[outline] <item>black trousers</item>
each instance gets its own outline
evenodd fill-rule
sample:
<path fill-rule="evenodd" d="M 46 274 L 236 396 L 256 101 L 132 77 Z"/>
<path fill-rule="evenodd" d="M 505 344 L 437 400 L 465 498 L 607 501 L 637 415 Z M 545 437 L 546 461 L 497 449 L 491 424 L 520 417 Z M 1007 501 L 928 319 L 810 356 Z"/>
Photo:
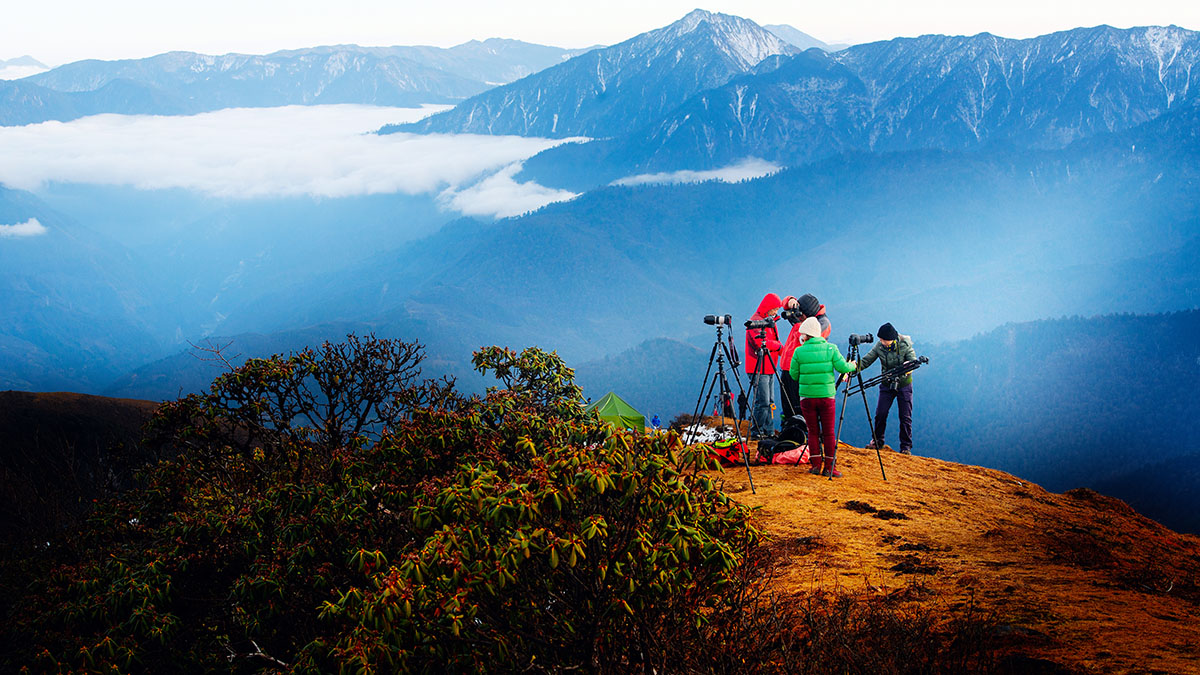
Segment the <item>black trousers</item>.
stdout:
<path fill-rule="evenodd" d="M 802 414 L 800 410 L 800 399 L 798 389 L 798 383 L 791 378 L 789 371 L 783 369 L 780 373 L 780 379 L 781 397 L 780 395 L 782 419 L 785 421 L 796 415 Z"/>

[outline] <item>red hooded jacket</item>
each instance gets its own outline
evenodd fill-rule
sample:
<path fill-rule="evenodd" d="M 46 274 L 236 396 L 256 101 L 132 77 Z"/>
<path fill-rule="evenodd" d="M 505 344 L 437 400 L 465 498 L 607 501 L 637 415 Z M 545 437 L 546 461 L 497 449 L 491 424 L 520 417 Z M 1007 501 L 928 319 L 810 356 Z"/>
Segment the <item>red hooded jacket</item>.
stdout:
<path fill-rule="evenodd" d="M 747 329 L 746 334 L 745 361 L 747 374 L 754 374 L 758 367 L 758 360 L 757 349 L 764 344 L 768 352 L 768 358 L 763 362 L 761 374 L 775 374 L 775 365 L 783 345 L 779 340 L 776 328 L 772 325 L 764 330 L 764 339 L 759 339 L 759 329 Z M 769 293 L 764 296 L 751 320 L 760 320 L 765 318 L 772 310 L 781 308 L 784 304 L 776 293 Z"/>
<path fill-rule="evenodd" d="M 780 353 L 780 357 L 778 361 L 779 367 L 782 372 L 787 372 L 790 367 L 793 353 L 798 346 L 803 343 L 804 336 L 799 333 L 799 323 L 793 325 Z M 821 304 L 816 316 L 822 326 L 821 337 L 827 339 L 831 333 L 831 323 L 825 315 L 825 306 Z"/>

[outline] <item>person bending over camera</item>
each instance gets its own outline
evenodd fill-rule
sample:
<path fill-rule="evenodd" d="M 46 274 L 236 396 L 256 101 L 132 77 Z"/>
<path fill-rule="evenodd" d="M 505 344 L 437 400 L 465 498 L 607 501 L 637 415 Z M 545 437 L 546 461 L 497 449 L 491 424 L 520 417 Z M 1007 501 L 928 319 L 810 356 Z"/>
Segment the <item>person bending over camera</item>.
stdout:
<path fill-rule="evenodd" d="M 792 302 L 785 301 L 789 308 L 781 314 L 792 324 L 791 329 L 782 349 L 779 364 L 780 377 L 782 418 L 784 423 L 793 416 L 801 414 L 799 408 L 800 398 L 796 381 L 790 376 L 790 366 L 794 350 L 805 340 L 799 330 L 799 326 L 808 316 L 817 318 L 821 327 L 821 337 L 827 339 L 831 332 L 831 324 L 825 313 L 825 306 L 820 304 L 817 298 L 809 293 L 794 299 L 789 298 Z"/>
<path fill-rule="evenodd" d="M 806 338 L 803 343 L 795 349 L 789 370 L 792 378 L 796 380 L 801 398 L 800 408 L 808 428 L 808 442 L 810 453 L 811 473 L 834 477 L 842 477 L 836 466 L 835 385 L 837 373 L 853 373 L 857 365 L 853 361 L 847 362 L 836 347 L 821 337 L 821 325 L 817 318 L 809 317 L 800 324 L 799 330 Z"/>
<path fill-rule="evenodd" d="M 775 366 L 783 345 L 779 340 L 776 326 L 772 323 L 764 328 L 746 328 L 745 368 L 751 385 L 754 389 L 754 400 L 752 404 L 750 439 L 754 440 L 768 437 L 774 434 L 773 401 Z M 767 293 L 750 321 L 774 320 L 785 303 L 776 293 Z M 785 302 L 789 306 L 795 303 L 795 299 L 789 296 Z"/>
<path fill-rule="evenodd" d="M 898 411 L 900 422 L 900 453 L 911 454 L 912 446 L 912 372 L 901 378 L 881 381 L 874 421 L 874 436 L 882 447 L 888 417 L 893 401 L 899 400 Z M 918 359 L 908 335 L 900 335 L 890 322 L 879 327 L 877 334 L 878 341 L 868 353 L 860 358 L 859 365 L 860 372 L 866 369 L 878 359 L 883 371 L 896 368 L 908 361 Z M 872 440 L 867 447 L 874 450 L 876 441 Z"/>

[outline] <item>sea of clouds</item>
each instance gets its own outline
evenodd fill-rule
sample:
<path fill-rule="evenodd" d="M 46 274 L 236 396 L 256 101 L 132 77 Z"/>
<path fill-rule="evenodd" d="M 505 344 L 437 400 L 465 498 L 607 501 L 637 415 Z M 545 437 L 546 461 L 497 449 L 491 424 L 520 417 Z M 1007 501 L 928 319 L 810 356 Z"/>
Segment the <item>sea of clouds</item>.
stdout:
<path fill-rule="evenodd" d="M 23 222 L 12 224 L 0 224 L 0 238 L 19 238 L 36 236 L 44 234 L 48 231 L 35 217 Z"/>
<path fill-rule="evenodd" d="M 649 184 L 672 184 L 711 181 L 735 182 L 763 177 L 780 171 L 782 167 L 773 163 L 757 158 L 750 157 L 729 166 L 710 170 L 685 170 L 670 172 L 636 175 L 613 181 L 612 185 L 629 186 Z"/>
<path fill-rule="evenodd" d="M 513 216 L 576 195 L 513 179 L 522 160 L 566 140 L 507 136 L 461 135 L 373 134 L 383 125 L 414 121 L 447 107 L 433 106 L 411 109 L 355 105 L 327 105 L 250 109 L 230 109 L 190 116 L 98 115 L 68 122 L 48 122 L 17 127 L 0 127 L 0 182 L 12 188 L 34 191 L 50 182 L 129 186 L 147 190 L 180 188 L 224 198 L 245 198 L 306 195 L 330 198 L 396 193 L 435 195 L 441 205 L 470 215 Z"/>

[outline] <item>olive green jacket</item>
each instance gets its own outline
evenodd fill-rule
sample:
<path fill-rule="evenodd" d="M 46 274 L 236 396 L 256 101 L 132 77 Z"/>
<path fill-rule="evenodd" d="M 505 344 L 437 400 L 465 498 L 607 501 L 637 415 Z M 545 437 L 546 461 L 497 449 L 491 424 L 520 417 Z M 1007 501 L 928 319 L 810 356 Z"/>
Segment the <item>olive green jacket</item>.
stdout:
<path fill-rule="evenodd" d="M 865 370 L 877 360 L 879 360 L 881 369 L 885 371 L 899 366 L 908 361 L 918 359 L 912 346 L 911 337 L 904 335 L 900 335 L 890 348 L 885 347 L 878 341 L 869 352 L 861 357 L 857 365 L 860 372 Z M 901 387 L 913 384 L 911 371 L 894 386 Z"/>

